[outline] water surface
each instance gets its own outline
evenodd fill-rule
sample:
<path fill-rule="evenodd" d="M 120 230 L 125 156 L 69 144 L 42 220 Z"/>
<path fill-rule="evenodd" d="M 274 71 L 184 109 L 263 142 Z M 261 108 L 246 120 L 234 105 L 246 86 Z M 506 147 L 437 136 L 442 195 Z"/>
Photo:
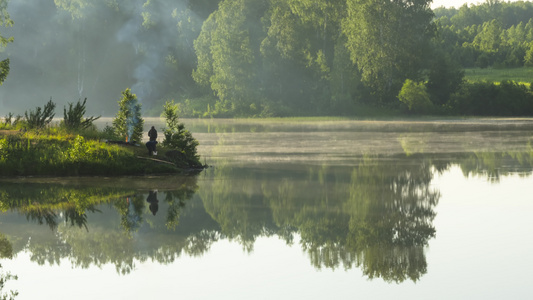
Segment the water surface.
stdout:
<path fill-rule="evenodd" d="M 102 178 L 54 178 L 4 179 L 0 184 L 0 240 L 3 258 L 3 271 L 18 275 L 18 280 L 9 280 L 3 292 L 14 290 L 19 292 L 17 299 L 95 299 L 135 299 L 153 297 L 164 299 L 322 299 L 333 295 L 337 298 L 406 299 L 527 299 L 533 292 L 530 282 L 533 247 L 533 210 L 531 177 L 533 158 L 533 119 L 476 119 L 436 121 L 297 121 L 185 120 L 187 126 L 200 142 L 199 153 L 211 167 L 197 176 Z M 159 120 L 147 120 L 146 125 L 161 124 Z"/>

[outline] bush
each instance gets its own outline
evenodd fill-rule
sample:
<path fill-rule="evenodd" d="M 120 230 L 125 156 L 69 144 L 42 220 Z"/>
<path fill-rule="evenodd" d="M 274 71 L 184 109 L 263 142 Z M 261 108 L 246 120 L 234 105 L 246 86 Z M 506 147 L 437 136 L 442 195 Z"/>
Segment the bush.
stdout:
<path fill-rule="evenodd" d="M 491 82 L 486 82 L 464 83 L 462 87 L 457 93 L 452 96 L 450 103 L 450 107 L 453 113 L 467 115 L 498 116 L 529 116 L 533 115 L 533 92 L 523 84 L 519 84 L 513 81 L 504 81 L 497 85 Z"/>
<path fill-rule="evenodd" d="M 52 102 L 51 98 L 48 103 L 46 103 L 42 110 L 41 107 L 37 107 L 35 111 L 31 110 L 25 112 L 25 123 L 28 129 L 38 129 L 43 128 L 47 125 L 51 123 L 56 112 L 54 112 L 56 104 Z"/>
<path fill-rule="evenodd" d="M 69 103 L 69 107 L 68 112 L 65 106 L 64 109 L 64 119 L 62 125 L 66 127 L 66 128 L 70 130 L 74 130 L 87 129 L 93 126 L 94 121 L 100 118 L 100 116 L 96 117 L 92 116 L 84 119 L 84 117 L 86 110 L 86 104 L 87 98 L 85 98 L 83 102 L 78 101 L 74 107 L 73 103 Z"/>
<path fill-rule="evenodd" d="M 429 92 L 428 93 L 424 84 L 415 82 L 409 79 L 407 79 L 404 84 L 398 95 L 398 99 L 408 107 L 409 111 L 416 113 L 425 113 L 430 112 L 433 106 L 430 100 Z"/>
<path fill-rule="evenodd" d="M 174 159 L 178 159 L 181 161 L 175 161 L 176 164 L 180 166 L 187 165 L 191 167 L 199 167 L 201 165 L 197 151 L 198 142 L 189 131 L 185 129 L 185 125 L 179 121 L 178 112 L 178 105 L 171 101 L 172 102 L 167 101 L 164 106 L 164 110 L 161 116 L 164 118 L 167 128 L 163 128 L 164 138 L 161 146 L 174 150 L 179 151 L 181 155 L 174 155 Z"/>
<path fill-rule="evenodd" d="M 115 130 L 116 135 L 129 141 L 141 141 L 142 139 L 144 121 L 141 116 L 141 105 L 138 101 L 136 95 L 131 93 L 129 88 L 122 92 L 122 98 L 119 102 L 119 110 L 113 122 L 113 126 Z"/>

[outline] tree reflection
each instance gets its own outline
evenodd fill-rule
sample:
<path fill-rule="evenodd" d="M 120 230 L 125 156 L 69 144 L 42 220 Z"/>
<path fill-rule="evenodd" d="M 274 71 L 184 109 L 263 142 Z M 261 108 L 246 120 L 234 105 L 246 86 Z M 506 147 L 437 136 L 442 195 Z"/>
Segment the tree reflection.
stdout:
<path fill-rule="evenodd" d="M 62 259 L 68 257 L 70 262 L 76 267 L 86 268 L 92 265 L 101 266 L 108 263 L 114 264 L 118 273 L 127 274 L 133 270 L 135 261 L 145 261 L 149 258 L 164 263 L 172 262 L 182 249 L 190 248 L 193 252 L 203 248 L 194 246 L 184 239 L 177 241 L 165 241 L 168 245 L 161 244 L 161 229 L 174 228 L 178 225 L 182 209 L 194 194 L 197 188 L 196 179 L 185 177 L 178 181 L 172 181 L 177 188 L 165 193 L 164 201 L 168 214 L 162 226 L 155 224 L 156 234 L 146 235 L 147 249 L 140 248 L 132 234 L 137 233 L 146 223 L 147 202 L 145 201 L 146 195 L 141 192 L 132 192 L 130 188 L 86 187 L 70 187 L 53 184 L 26 184 L 23 189 L 21 184 L 8 183 L 0 185 L 1 205 L 3 211 L 15 211 L 25 216 L 28 221 L 49 227 L 52 234 L 42 234 L 30 235 L 33 230 L 21 233 L 29 236 L 17 238 L 28 241 L 19 250 L 28 250 L 31 260 L 40 264 L 60 265 Z M 104 210 L 108 213 L 110 208 L 114 208 L 116 219 L 111 220 L 105 216 L 98 217 Z M 169 184 L 163 182 L 160 186 L 166 188 Z M 199 244 L 209 245 L 202 240 Z M 98 222 L 99 218 L 103 223 Z"/>
<path fill-rule="evenodd" d="M 120 223 L 125 232 L 129 234 L 138 230 L 143 222 L 143 214 L 145 206 L 144 196 L 140 194 L 135 194 L 127 197 L 121 201 L 115 201 L 114 204 L 121 217 Z"/>
<path fill-rule="evenodd" d="M 298 243 L 308 256 L 311 264 L 316 268 L 360 268 L 369 279 L 380 278 L 388 282 L 417 281 L 428 271 L 425 248 L 436 233 L 433 221 L 440 194 L 429 186 L 435 173 L 443 172 L 453 165 L 459 165 L 467 176 L 476 175 L 497 178 L 518 170 L 530 175 L 533 155 L 529 153 L 471 153 L 451 158 L 434 155 L 423 155 L 413 150 L 407 155 L 393 157 L 363 156 L 353 166 L 308 166 L 300 169 L 279 164 L 271 171 L 221 163 L 206 171 L 213 180 L 205 180 L 199 190 L 196 176 L 173 180 L 172 185 L 156 186 L 135 190 L 128 187 L 70 187 L 59 185 L 43 185 L 33 189 L 28 186 L 3 184 L 0 188 L 0 208 L 4 211 L 14 211 L 33 223 L 46 225 L 53 232 L 45 238 L 42 234 L 19 233 L 18 241 L 28 241 L 24 246 L 31 254 L 31 260 L 40 263 L 58 264 L 67 256 L 75 267 L 103 266 L 110 263 L 116 266 L 117 273 L 126 274 L 135 269 L 135 263 L 150 260 L 165 264 L 173 262 L 184 253 L 193 256 L 200 256 L 208 251 L 215 242 L 226 239 L 240 243 L 245 251 L 252 252 L 258 237 L 278 236 L 288 244 Z M 18 224 L 22 231 L 28 225 Z M 22 251 L 17 245 L 13 251 Z"/>
<path fill-rule="evenodd" d="M 370 278 L 381 277 L 386 280 L 400 282 L 408 278 L 414 281 L 418 280 L 427 270 L 426 261 L 423 249 L 428 243 L 428 239 L 435 237 L 435 229 L 432 224 L 435 214 L 434 209 L 440 197 L 439 193 L 429 188 L 432 177 L 430 165 L 426 163 L 410 164 L 403 166 L 396 166 L 388 164 L 378 164 L 365 162 L 352 171 L 352 181 L 347 209 L 350 213 L 349 230 L 347 244 L 356 254 L 354 263 L 362 268 L 364 273 Z"/>
<path fill-rule="evenodd" d="M 18 295 L 18 291 L 10 291 L 7 295 L 3 293 L 4 287 L 6 282 L 10 280 L 18 280 L 17 276 L 13 275 L 9 272 L 4 272 L 1 263 L 0 265 L 0 299 L 8 300 L 12 300 Z M 0 232 L 0 258 L 13 258 L 13 249 L 12 245 L 5 235 Z"/>

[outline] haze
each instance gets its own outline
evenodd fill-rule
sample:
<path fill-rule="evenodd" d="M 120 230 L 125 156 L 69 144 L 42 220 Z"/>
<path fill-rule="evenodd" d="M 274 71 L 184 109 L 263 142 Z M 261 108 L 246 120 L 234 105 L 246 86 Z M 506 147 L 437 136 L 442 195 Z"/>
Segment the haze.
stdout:
<path fill-rule="evenodd" d="M 2 36 L 13 36 L 16 40 L 7 46 L 1 56 L 10 58 L 10 73 L 0 89 L 0 117 L 9 112 L 22 115 L 26 110 L 43 105 L 51 98 L 57 105 L 56 116 L 61 115 L 61 110 L 65 105 L 87 98 L 87 115 L 113 116 L 118 108 L 117 103 L 123 90 L 130 88 L 138 97 L 145 113 L 156 117 L 165 100 L 184 98 L 193 93 L 194 85 L 191 74 L 196 65 L 196 58 L 193 47 L 193 41 L 198 35 L 202 23 L 216 6 L 216 1 L 163 0 L 157 1 L 134 0 L 128 1 L 76 1 L 83 9 L 70 6 L 64 0 L 48 1 L 12 0 L 8 5 L 8 11 L 15 24 L 12 28 L 0 28 Z M 460 7 L 465 1 L 441 1 L 434 1 L 432 7 L 449 6 Z M 68 11 L 55 6 L 66 7 Z M 479 1 L 466 1 L 471 4 Z M 293 86 L 299 86 L 297 81 Z"/>
<path fill-rule="evenodd" d="M 150 7 L 152 15 L 157 16 L 156 28 L 148 33 L 142 25 L 143 21 L 140 11 L 147 11 L 144 0 L 122 1 L 114 7 L 102 1 L 92 3 L 81 11 L 82 15 L 76 15 L 76 11 L 69 12 L 56 7 L 54 3 L 59 1 L 42 1 L 18 0 L 9 2 L 8 9 L 11 18 L 15 23 L 14 27 L 1 29 L 3 36 L 14 36 L 15 41 L 8 45 L 1 57 L 10 57 L 10 72 L 0 91 L 0 111 L 2 115 L 11 112 L 21 115 L 28 109 L 43 105 L 51 98 L 57 104 L 56 115 L 60 115 L 64 105 L 87 98 L 87 113 L 108 116 L 114 115 L 118 109 L 117 102 L 121 96 L 121 91 L 130 88 L 136 93 L 145 111 L 150 109 L 153 100 L 162 96 L 156 84 L 161 77 L 169 75 L 162 63 L 172 53 L 171 48 L 180 50 L 180 43 L 189 43 L 192 47 L 192 39 L 182 34 L 181 39 L 177 35 L 177 24 L 181 21 L 179 15 L 171 15 L 174 9 L 178 12 L 184 10 L 185 1 L 161 1 Z M 183 72 L 190 72 L 194 60 L 181 58 L 180 67 Z M 179 91 L 183 84 L 177 76 L 173 88 Z M 195 14 L 190 14 L 188 18 L 195 18 Z M 188 54 L 194 53 L 191 46 Z"/>
<path fill-rule="evenodd" d="M 469 0 L 471 1 L 457 0 L 434 0 L 431 6 L 434 9 L 443 6 L 448 8 L 452 7 L 459 8 L 466 3 L 467 4 L 480 4 L 486 2 L 484 1 L 475 1 Z M 509 1 L 502 1 L 505 2 L 515 2 L 519 0 L 511 0 Z"/>

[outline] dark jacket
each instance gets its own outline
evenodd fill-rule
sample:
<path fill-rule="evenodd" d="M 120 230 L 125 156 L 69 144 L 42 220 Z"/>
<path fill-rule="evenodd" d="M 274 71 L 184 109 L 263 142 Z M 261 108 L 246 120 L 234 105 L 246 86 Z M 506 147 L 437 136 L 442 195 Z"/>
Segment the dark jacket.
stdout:
<path fill-rule="evenodd" d="M 152 127 L 148 133 L 149 138 L 150 136 L 150 141 L 156 141 L 157 137 L 157 131 L 156 129 Z"/>

